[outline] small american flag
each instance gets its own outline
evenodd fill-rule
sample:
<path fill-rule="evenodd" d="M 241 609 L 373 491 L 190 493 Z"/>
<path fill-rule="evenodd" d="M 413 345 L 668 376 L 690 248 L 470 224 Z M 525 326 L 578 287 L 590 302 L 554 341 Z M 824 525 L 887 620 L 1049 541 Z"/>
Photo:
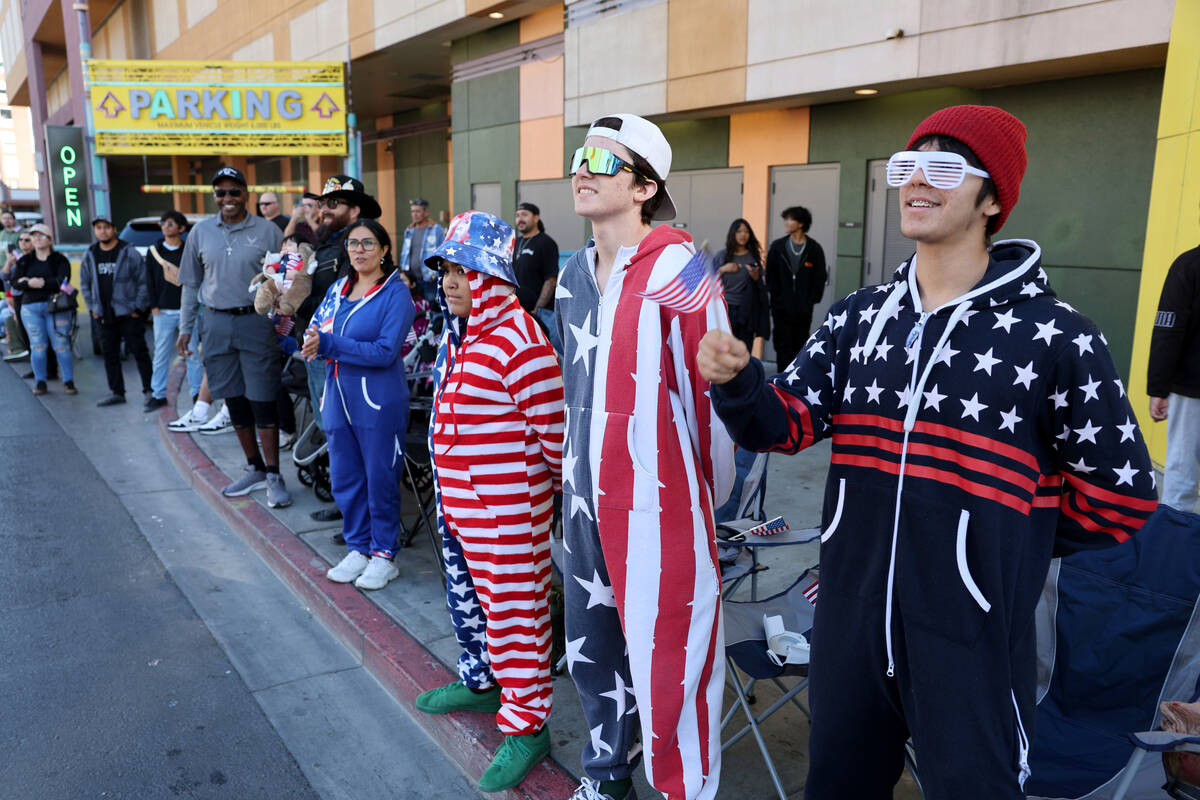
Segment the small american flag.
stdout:
<path fill-rule="evenodd" d="M 782 516 L 778 516 L 745 531 L 746 536 L 756 536 L 765 537 L 790 530 L 790 526 Z"/>
<path fill-rule="evenodd" d="M 659 290 L 646 294 L 645 298 L 668 308 L 684 313 L 691 313 L 705 308 L 716 292 L 719 296 L 720 289 L 706 246 L 702 246 L 683 267 L 678 274 Z"/>
<path fill-rule="evenodd" d="M 819 580 L 814 580 L 811 586 L 807 587 L 803 592 L 805 596 L 814 607 L 817 601 Z"/>
<path fill-rule="evenodd" d="M 64 279 L 59 288 L 59 291 L 69 296 L 74 294 L 76 290 L 69 282 L 69 280 Z"/>

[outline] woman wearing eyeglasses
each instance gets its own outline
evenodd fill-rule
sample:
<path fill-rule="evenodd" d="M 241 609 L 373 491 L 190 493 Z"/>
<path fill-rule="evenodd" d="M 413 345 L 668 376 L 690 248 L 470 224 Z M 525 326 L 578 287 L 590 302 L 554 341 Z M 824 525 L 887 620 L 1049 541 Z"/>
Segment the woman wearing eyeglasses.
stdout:
<path fill-rule="evenodd" d="M 28 335 L 35 382 L 34 395 L 47 394 L 47 350 L 51 343 L 58 357 L 66 394 L 77 394 L 73 379 L 73 359 L 70 349 L 69 335 L 74 312 L 54 312 L 50 307 L 50 299 L 70 277 L 70 264 L 65 256 L 54 250 L 49 227 L 39 223 L 30 229 L 32 251 L 21 256 L 12 270 L 13 287 L 22 291 L 21 318 Z"/>
<path fill-rule="evenodd" d="M 392 260 L 391 239 L 385 229 L 374 220 L 358 220 L 347 229 L 344 241 L 352 272 L 332 284 L 305 333 L 302 354 L 307 360 L 325 359 L 326 379 L 320 413 L 329 444 L 332 493 L 343 516 L 347 555 L 326 574 L 330 580 L 369 590 L 380 589 L 400 574 L 393 562 L 400 527 L 401 499 L 400 490 L 409 396 L 401 352 L 414 318 L 413 301 Z"/>

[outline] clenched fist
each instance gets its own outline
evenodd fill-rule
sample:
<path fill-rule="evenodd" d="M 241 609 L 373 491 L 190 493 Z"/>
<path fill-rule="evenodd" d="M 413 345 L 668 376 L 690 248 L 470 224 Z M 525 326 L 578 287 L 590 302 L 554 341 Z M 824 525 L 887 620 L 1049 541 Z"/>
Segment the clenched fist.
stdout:
<path fill-rule="evenodd" d="M 701 375 L 713 384 L 724 384 L 731 380 L 749 364 L 750 355 L 744 343 L 728 332 L 710 329 L 700 341 L 697 359 L 697 364 Z"/>

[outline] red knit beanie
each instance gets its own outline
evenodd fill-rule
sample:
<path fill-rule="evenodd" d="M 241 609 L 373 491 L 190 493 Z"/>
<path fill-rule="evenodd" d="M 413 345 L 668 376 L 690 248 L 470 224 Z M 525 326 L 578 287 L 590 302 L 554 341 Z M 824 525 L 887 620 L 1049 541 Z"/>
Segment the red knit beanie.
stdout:
<path fill-rule="evenodd" d="M 997 219 L 996 230 L 1002 227 L 1018 200 L 1020 184 L 1027 166 L 1027 158 L 1025 150 L 1026 128 L 1019 119 L 998 107 L 977 105 L 960 105 L 942 109 L 927 117 L 914 131 L 908 143 L 909 150 L 916 141 L 930 135 L 943 135 L 962 141 L 976 154 L 995 185 L 998 204 L 1001 209 Z"/>

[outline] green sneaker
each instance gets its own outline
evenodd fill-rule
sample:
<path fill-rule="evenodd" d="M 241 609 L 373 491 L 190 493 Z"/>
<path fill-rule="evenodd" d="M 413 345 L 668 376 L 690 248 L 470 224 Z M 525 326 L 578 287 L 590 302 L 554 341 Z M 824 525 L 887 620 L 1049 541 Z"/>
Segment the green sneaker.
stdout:
<path fill-rule="evenodd" d="M 480 778 L 478 785 L 483 792 L 499 792 L 516 786 L 522 782 L 533 767 L 550 753 L 550 742 L 548 728 L 544 726 L 541 730 L 534 734 L 519 736 L 507 736 L 495 753 L 492 763 Z"/>
<path fill-rule="evenodd" d="M 501 691 L 499 686 L 495 686 L 483 693 L 476 693 L 460 682 L 456 681 L 445 686 L 422 693 L 416 699 L 416 708 L 425 713 L 440 714 L 458 711 L 497 712 L 501 706 Z"/>

